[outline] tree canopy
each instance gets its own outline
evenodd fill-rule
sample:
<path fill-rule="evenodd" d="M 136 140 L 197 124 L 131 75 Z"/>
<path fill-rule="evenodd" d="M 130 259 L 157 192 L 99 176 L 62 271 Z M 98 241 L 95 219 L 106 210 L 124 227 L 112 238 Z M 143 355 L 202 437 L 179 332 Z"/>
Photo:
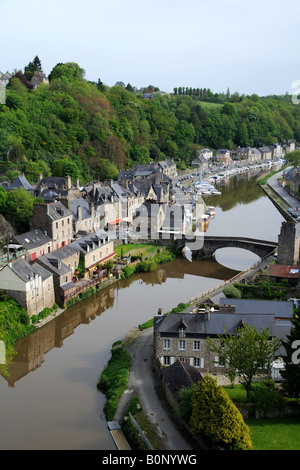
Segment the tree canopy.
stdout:
<path fill-rule="evenodd" d="M 234 93 L 214 93 L 208 89 L 191 89 L 187 87 L 178 87 L 175 94 L 161 94 L 156 87 L 147 87 L 153 94 L 152 99 L 146 99 L 142 93 L 136 93 L 131 85 L 107 87 L 99 78 L 97 83 L 86 80 L 84 69 L 74 62 L 57 63 L 49 75 L 49 84 L 43 84 L 34 89 L 29 77 L 37 70 L 42 70 L 41 60 L 37 56 L 12 78 L 6 90 L 6 104 L 0 105 L 0 173 L 4 179 L 7 171 L 25 169 L 25 175 L 32 162 L 45 164 L 44 171 L 55 176 L 53 162 L 68 157 L 78 168 L 81 183 L 99 178 L 100 161 L 108 160 L 119 170 L 142 163 L 173 158 L 179 166 L 189 165 L 194 159 L 199 148 L 208 147 L 214 150 L 221 148 L 231 149 L 240 146 L 260 147 L 289 139 L 300 140 L 300 109 L 284 96 L 259 97 L 255 95 L 241 96 Z"/>
<path fill-rule="evenodd" d="M 253 379 L 256 375 L 265 374 L 270 368 L 272 363 L 276 357 L 276 353 L 281 343 L 278 339 L 272 339 L 268 329 L 263 329 L 259 332 L 252 326 L 245 323 L 236 330 L 236 334 L 228 334 L 218 335 L 217 339 L 207 338 L 207 346 L 208 350 L 217 354 L 219 358 L 220 363 L 225 366 L 223 374 L 228 376 L 232 382 L 237 375 L 240 378 L 247 392 L 247 397 L 249 397 L 250 390 Z"/>

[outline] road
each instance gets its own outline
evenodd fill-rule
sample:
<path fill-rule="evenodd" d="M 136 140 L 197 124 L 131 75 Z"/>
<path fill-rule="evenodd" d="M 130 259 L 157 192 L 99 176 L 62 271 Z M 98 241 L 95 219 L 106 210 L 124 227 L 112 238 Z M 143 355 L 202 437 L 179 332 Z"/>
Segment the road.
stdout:
<path fill-rule="evenodd" d="M 131 355 L 132 361 L 131 369 L 127 389 L 120 400 L 115 419 L 120 420 L 130 400 L 134 393 L 138 395 L 143 409 L 151 423 L 155 426 L 156 430 L 162 441 L 166 450 L 193 450 L 192 446 L 188 443 L 176 426 L 176 425 L 170 417 L 170 407 L 166 405 L 164 395 L 160 390 L 160 386 L 159 381 L 153 370 L 152 355 L 153 357 L 153 328 L 150 328 L 136 333 L 135 338 L 125 347 Z"/>

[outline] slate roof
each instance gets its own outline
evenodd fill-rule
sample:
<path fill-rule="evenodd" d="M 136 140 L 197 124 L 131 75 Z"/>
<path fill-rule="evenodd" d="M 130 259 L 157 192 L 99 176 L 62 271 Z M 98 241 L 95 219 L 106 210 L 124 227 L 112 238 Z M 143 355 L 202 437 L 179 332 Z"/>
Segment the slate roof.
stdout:
<path fill-rule="evenodd" d="M 257 331 L 268 328 L 272 333 L 274 324 L 274 316 L 271 314 L 256 315 L 258 314 L 244 314 L 244 315 L 233 313 L 221 313 L 215 312 L 210 314 L 210 320 L 205 321 L 204 314 L 192 314 L 188 313 L 174 314 L 166 314 L 156 325 L 155 330 L 160 334 L 178 335 L 178 330 L 183 320 L 187 326 L 186 333 L 192 336 L 204 337 L 209 336 L 213 337 L 222 334 L 236 334 L 236 329 L 242 326 L 243 322 L 253 326 Z"/>
<path fill-rule="evenodd" d="M 173 395 L 177 400 L 178 396 L 178 392 L 181 387 L 188 388 L 195 384 L 203 378 L 197 368 L 194 367 L 187 363 L 178 360 L 167 368 L 162 369 L 162 376 L 165 382 Z"/>
<path fill-rule="evenodd" d="M 271 314 L 275 317 L 281 317 L 292 318 L 293 314 L 293 303 L 289 301 L 282 301 L 245 299 L 235 299 L 221 298 L 219 305 L 234 305 L 236 308 L 236 313 L 241 314 L 246 314 L 250 313 L 257 314 Z"/>
<path fill-rule="evenodd" d="M 21 245 L 24 245 L 25 249 L 30 250 L 46 244 L 53 241 L 52 240 L 52 239 L 40 229 L 36 229 L 19 235 L 16 235 L 12 238 L 15 240 Z"/>
<path fill-rule="evenodd" d="M 76 222 L 78 219 L 77 210 L 78 206 L 80 206 L 82 210 L 82 219 L 86 219 L 91 217 L 91 214 L 89 204 L 84 198 L 77 198 L 70 201 L 69 200 L 69 205 L 70 209 L 73 214 L 73 218 Z"/>
<path fill-rule="evenodd" d="M 31 264 L 30 264 L 23 259 L 21 259 L 14 261 L 11 265 L 11 270 L 19 277 L 25 282 L 28 282 L 30 277 L 34 275 L 33 274 L 41 276 L 43 280 L 44 280 L 52 276 L 52 273 L 38 264 L 37 263 Z"/>
<path fill-rule="evenodd" d="M 65 205 L 58 201 L 58 202 L 51 203 L 47 205 L 48 209 L 48 214 L 52 220 L 58 220 L 67 216 L 72 215 L 72 212 L 68 209 L 67 209 Z"/>
<path fill-rule="evenodd" d="M 35 189 L 27 180 L 25 176 L 23 175 L 19 175 L 7 188 L 7 190 L 19 189 L 22 187 L 27 191 L 34 191 Z"/>

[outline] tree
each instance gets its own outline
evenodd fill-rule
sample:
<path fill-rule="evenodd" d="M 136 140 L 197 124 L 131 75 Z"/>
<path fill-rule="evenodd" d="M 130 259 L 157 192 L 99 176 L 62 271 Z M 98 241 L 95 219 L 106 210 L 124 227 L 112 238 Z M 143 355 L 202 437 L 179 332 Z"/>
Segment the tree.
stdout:
<path fill-rule="evenodd" d="M 106 159 L 101 159 L 98 166 L 98 175 L 101 181 L 105 181 L 103 180 L 108 179 L 116 180 L 118 177 L 119 173 L 117 168 L 113 163 Z"/>
<path fill-rule="evenodd" d="M 52 164 L 52 172 L 53 176 L 62 177 L 70 176 L 73 181 L 80 177 L 80 172 L 75 162 L 68 158 L 62 158 L 64 159 L 59 159 L 54 161 Z"/>
<path fill-rule="evenodd" d="M 282 358 L 285 365 L 285 369 L 281 373 L 283 379 L 283 387 L 287 394 L 292 397 L 299 398 L 300 396 L 300 377 L 299 352 L 297 353 L 296 347 L 299 351 L 300 346 L 300 314 L 299 309 L 295 313 L 292 322 L 292 327 L 289 335 L 287 335 L 286 339 L 283 343 L 286 353 Z"/>
<path fill-rule="evenodd" d="M 268 328 L 258 332 L 254 327 L 244 323 L 241 327 L 236 329 L 236 334 L 230 334 L 218 335 L 217 339 L 207 338 L 207 346 L 208 350 L 218 355 L 220 363 L 225 365 L 223 373 L 231 378 L 234 371 L 236 371 L 236 375 L 240 377 L 247 392 L 247 396 L 248 400 L 253 378 L 257 375 L 265 374 L 266 370 L 270 370 L 271 364 L 281 343 L 279 339 L 272 339 Z"/>
<path fill-rule="evenodd" d="M 295 151 L 287 153 L 285 158 L 287 163 L 293 166 L 293 167 L 297 167 L 300 166 L 300 151 L 298 150 Z"/>
<path fill-rule="evenodd" d="M 202 433 L 209 438 L 215 443 L 227 448 L 232 449 L 249 450 L 252 446 L 248 427 L 245 423 L 241 414 L 229 397 L 223 387 L 217 385 L 216 379 L 206 375 L 203 380 L 199 381 L 193 389 L 193 393 L 191 401 L 191 407 L 192 409 L 190 422 L 191 428 L 193 433 Z"/>

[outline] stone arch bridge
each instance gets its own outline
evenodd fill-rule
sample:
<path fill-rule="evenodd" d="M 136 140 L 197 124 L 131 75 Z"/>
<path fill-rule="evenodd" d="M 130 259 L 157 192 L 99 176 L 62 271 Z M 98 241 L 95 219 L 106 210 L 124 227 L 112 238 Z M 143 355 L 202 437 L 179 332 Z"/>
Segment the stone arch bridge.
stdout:
<path fill-rule="evenodd" d="M 261 259 L 271 254 L 279 247 L 277 242 L 242 237 L 210 236 L 203 235 L 189 236 L 185 235 L 180 239 L 173 240 L 173 244 L 175 242 L 178 249 L 182 249 L 187 246 L 193 253 L 193 257 L 196 259 L 211 259 L 217 250 L 223 248 L 231 247 L 244 249 L 252 252 L 259 256 Z"/>

